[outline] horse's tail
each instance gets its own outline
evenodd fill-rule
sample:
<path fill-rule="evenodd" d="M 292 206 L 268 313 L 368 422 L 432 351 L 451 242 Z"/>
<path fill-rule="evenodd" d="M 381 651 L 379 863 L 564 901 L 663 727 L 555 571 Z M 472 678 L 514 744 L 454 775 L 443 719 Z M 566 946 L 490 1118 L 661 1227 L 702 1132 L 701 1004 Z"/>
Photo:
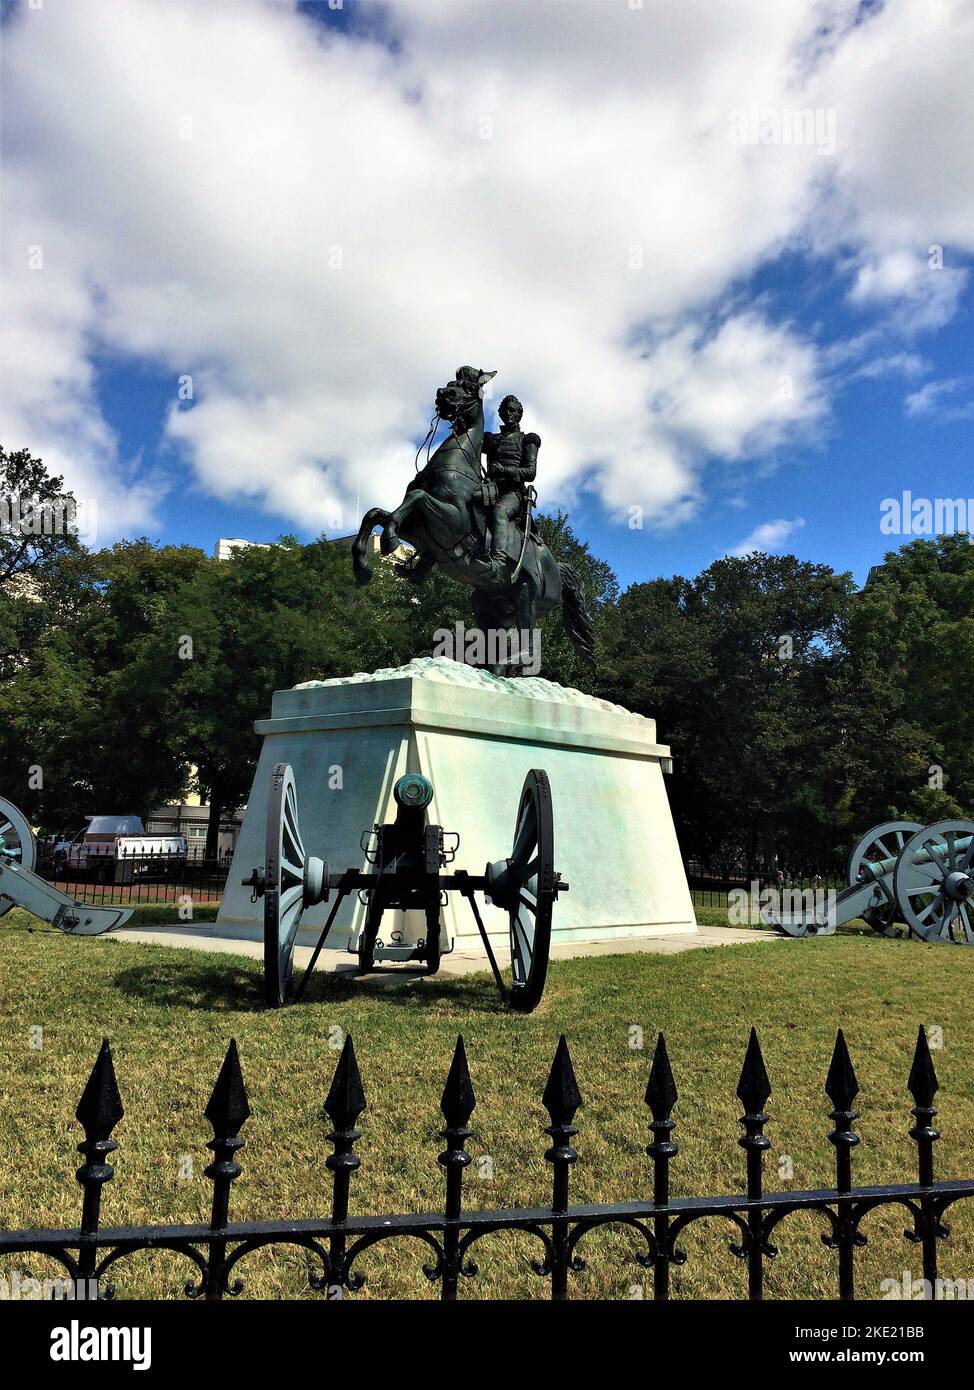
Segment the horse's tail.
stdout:
<path fill-rule="evenodd" d="M 562 584 L 563 619 L 573 645 L 577 652 L 587 661 L 595 661 L 595 645 L 593 621 L 586 608 L 582 585 L 576 572 L 568 563 L 560 563 L 559 568 Z"/>

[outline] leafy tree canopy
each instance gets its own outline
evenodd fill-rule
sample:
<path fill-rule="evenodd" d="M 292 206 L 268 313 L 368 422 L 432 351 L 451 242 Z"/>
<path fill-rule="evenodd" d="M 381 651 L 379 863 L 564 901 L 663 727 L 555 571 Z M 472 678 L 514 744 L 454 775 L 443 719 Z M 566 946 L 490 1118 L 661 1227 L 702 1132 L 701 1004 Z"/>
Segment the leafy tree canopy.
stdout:
<path fill-rule="evenodd" d="M 862 831 L 884 818 L 930 819 L 974 814 L 974 759 L 968 708 L 974 675 L 974 549 L 964 537 L 918 540 L 887 556 L 858 593 L 848 575 L 789 556 L 752 555 L 720 559 L 695 577 L 657 578 L 620 591 L 614 574 L 559 514 L 537 519 L 555 558 L 576 568 L 595 620 L 599 661 L 593 670 L 577 660 L 557 613 L 544 620 L 542 673 L 653 718 L 676 763 L 669 789 L 681 842 L 688 857 L 750 866 L 835 867 Z M 473 622 L 468 591 L 436 570 L 417 590 L 389 563 L 379 563 L 371 586 L 355 585 L 347 547 L 323 537 L 308 546 L 286 536 L 275 547 L 243 549 L 221 563 L 190 546 L 158 546 L 143 537 L 90 553 L 70 531 L 25 537 L 8 529 L 0 534 L 0 758 L 4 791 L 44 830 L 66 829 L 90 812 L 142 814 L 197 789 L 211 803 L 211 849 L 220 817 L 246 799 L 260 746 L 252 723 L 268 713 L 273 692 L 305 681 L 398 665 L 433 650 L 436 630 Z M 26 451 L 0 454 L 0 489 L 67 505 L 64 485 Z"/>

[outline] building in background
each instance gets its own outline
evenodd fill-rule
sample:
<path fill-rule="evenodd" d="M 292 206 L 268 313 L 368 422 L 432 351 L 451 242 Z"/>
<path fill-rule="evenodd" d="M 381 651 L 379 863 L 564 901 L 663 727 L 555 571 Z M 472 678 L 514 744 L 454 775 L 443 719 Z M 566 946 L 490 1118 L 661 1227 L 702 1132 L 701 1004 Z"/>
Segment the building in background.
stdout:
<path fill-rule="evenodd" d="M 213 556 L 220 561 L 227 561 L 235 551 L 254 547 L 265 549 L 272 548 L 272 543 L 261 543 L 242 538 L 220 538 L 216 543 Z M 367 538 L 367 551 L 370 557 L 401 560 L 409 557 L 412 552 L 412 548 L 401 543 L 393 553 L 387 556 L 381 554 L 381 536 L 374 532 Z M 328 543 L 341 546 L 350 549 L 356 538 L 357 532 L 346 536 L 328 538 Z"/>
<path fill-rule="evenodd" d="M 182 835 L 186 838 L 189 858 L 195 860 L 204 859 L 209 817 L 209 804 L 201 801 L 198 794 L 190 793 L 183 802 L 163 805 L 151 812 L 145 823 L 147 833 Z M 246 807 L 242 807 L 221 819 L 218 843 L 218 857 L 229 858 L 234 851 Z"/>
<path fill-rule="evenodd" d="M 272 548 L 270 543 L 262 543 L 240 538 L 220 538 L 217 542 L 214 549 L 214 557 L 219 561 L 227 561 L 235 551 L 251 548 L 261 548 L 265 549 Z"/>
<path fill-rule="evenodd" d="M 377 532 L 373 532 L 367 537 L 366 550 L 370 559 L 394 560 L 401 561 L 408 559 L 413 552 L 412 547 L 402 543 L 392 552 L 388 555 L 383 555 L 381 549 L 381 536 Z M 343 546 L 350 549 L 357 536 L 357 532 L 350 535 L 332 538 L 328 543 Z"/>

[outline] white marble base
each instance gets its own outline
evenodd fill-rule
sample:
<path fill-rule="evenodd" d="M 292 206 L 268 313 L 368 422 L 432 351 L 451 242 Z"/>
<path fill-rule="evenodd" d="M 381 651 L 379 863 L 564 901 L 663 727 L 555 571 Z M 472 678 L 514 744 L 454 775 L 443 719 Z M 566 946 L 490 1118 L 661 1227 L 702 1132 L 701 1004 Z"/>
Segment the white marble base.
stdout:
<path fill-rule="evenodd" d="M 696 931 L 696 923 L 662 776 L 670 750 L 656 743 L 655 721 L 540 679 L 499 678 L 441 658 L 420 658 L 406 666 L 346 680 L 313 683 L 274 694 L 271 718 L 255 724 L 264 741 L 226 892 L 215 927 L 217 935 L 254 939 L 262 937 L 262 903 L 253 904 L 241 880 L 263 862 L 270 779 L 276 762 L 291 762 L 296 778 L 300 824 L 306 852 L 324 857 L 333 871 L 366 865 L 358 842 L 363 831 L 394 816 L 393 784 L 407 770 L 426 774 L 435 789 L 429 819 L 461 835 L 455 865 L 476 873 L 510 852 L 519 797 L 526 772 L 534 766 L 547 770 L 553 792 L 556 867 L 571 886 L 555 905 L 553 941 L 602 941 Z M 443 915 L 446 933 L 464 951 L 481 947 L 469 905 L 453 893 Z M 363 908 L 355 901 L 343 905 L 328 944 L 344 950 L 359 932 Z M 386 914 L 381 936 L 401 929 L 407 942 L 423 934 L 423 921 L 415 914 Z M 298 942 L 313 944 L 327 909 L 324 905 L 306 912 Z M 490 936 L 505 945 L 507 918 L 498 909 L 481 908 Z"/>

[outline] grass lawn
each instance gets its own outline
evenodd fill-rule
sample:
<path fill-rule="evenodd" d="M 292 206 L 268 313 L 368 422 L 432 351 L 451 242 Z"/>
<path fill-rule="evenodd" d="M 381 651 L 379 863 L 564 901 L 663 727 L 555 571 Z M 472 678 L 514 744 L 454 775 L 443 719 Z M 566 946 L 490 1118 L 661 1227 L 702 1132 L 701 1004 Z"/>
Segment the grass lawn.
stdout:
<path fill-rule="evenodd" d="M 943 1178 L 974 1174 L 974 1040 L 969 1003 L 974 982 L 974 951 L 858 936 L 737 946 L 672 955 L 627 955 L 553 963 L 542 1006 L 529 1018 L 501 1013 L 488 975 L 383 988 L 330 976 L 316 978 L 303 1005 L 276 1012 L 263 1009 L 259 963 L 234 957 L 100 939 L 74 940 L 13 911 L 0 921 L 0 1119 L 2 1222 L 9 1227 L 77 1224 L 80 1211 L 74 1110 L 103 1034 L 111 1038 L 126 1115 L 117 1128 L 116 1177 L 104 1192 L 105 1224 L 206 1220 L 209 1202 L 204 1107 L 230 1037 L 237 1038 L 252 1107 L 230 1219 L 327 1215 L 331 1195 L 322 1105 L 338 1055 L 329 1042 L 353 1033 L 369 1104 L 360 1121 L 362 1167 L 352 1180 L 352 1211 L 378 1214 L 438 1208 L 442 1201 L 438 1101 L 457 1033 L 464 1033 L 477 1098 L 464 1198 L 470 1208 L 544 1204 L 550 1197 L 541 1094 L 559 1033 L 567 1034 L 582 1095 L 572 1193 L 574 1202 L 626 1200 L 652 1191 L 644 1087 L 657 1030 L 665 1031 L 679 1092 L 673 1196 L 741 1191 L 744 1164 L 735 1091 L 749 1026 L 757 1025 L 773 1089 L 766 1187 L 829 1186 L 834 1172 L 824 1083 L 836 1026 L 844 1028 L 859 1078 L 862 1142 L 854 1154 L 854 1178 L 861 1184 L 913 1181 L 916 1170 L 906 1083 L 918 1023 L 943 1029 L 944 1048 L 933 1053 L 942 1089 L 937 1168 Z M 820 1244 L 822 1224 L 798 1214 L 778 1227 L 779 1256 L 767 1270 L 769 1298 L 835 1297 L 835 1256 Z M 745 1267 L 728 1252 L 730 1225 L 707 1220 L 686 1233 L 687 1263 L 673 1275 L 673 1296 L 737 1298 L 745 1294 Z M 530 1271 L 534 1242 L 501 1234 L 478 1245 L 479 1278 L 461 1284 L 461 1296 L 541 1297 L 547 1286 Z M 588 1268 L 573 1278 L 573 1297 L 631 1298 L 647 1276 L 631 1258 L 632 1237 L 620 1231 L 593 1234 L 582 1244 Z M 905 1214 L 891 1211 L 866 1218 L 869 1243 L 856 1257 L 859 1295 L 878 1297 L 880 1280 L 920 1274 L 918 1252 L 902 1236 Z M 368 1284 L 358 1297 L 432 1296 L 420 1269 L 426 1248 L 407 1241 L 363 1257 Z M 245 1297 L 307 1296 L 303 1256 L 270 1250 L 255 1254 L 239 1266 Z M 165 1252 L 116 1264 L 118 1295 L 166 1296 L 180 1289 L 189 1266 Z M 941 1274 L 951 1279 L 974 1277 L 974 1202 L 952 1209 L 952 1237 L 941 1245 Z M 7 1262 L 42 1278 L 55 1272 L 33 1256 Z M 30 1028 L 43 1028 L 43 1047 L 30 1046 Z M 644 1051 L 631 1047 L 635 1028 L 643 1029 Z M 793 1177 L 778 1177 L 788 1155 Z"/>

